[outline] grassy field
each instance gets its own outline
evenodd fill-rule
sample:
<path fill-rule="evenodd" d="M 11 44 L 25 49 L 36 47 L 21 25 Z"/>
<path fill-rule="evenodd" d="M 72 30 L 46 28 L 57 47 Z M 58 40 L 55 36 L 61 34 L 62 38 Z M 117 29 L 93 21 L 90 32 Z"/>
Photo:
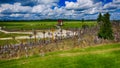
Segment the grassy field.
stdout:
<path fill-rule="evenodd" d="M 23 57 L 23 58 L 11 60 L 0 60 L 0 64 L 1 68 L 119 68 L 120 66 L 120 57 L 119 59 L 120 53 L 120 43 L 116 44 L 101 45 L 95 46 L 83 48 L 78 49 L 78 48 L 70 50 L 64 51 L 52 52 L 48 53 L 43 57 L 41 57 L 37 55 L 26 58 Z"/>
<path fill-rule="evenodd" d="M 33 21 L 29 22 L 0 22 L 0 27 L 4 27 L 2 28 L 9 31 L 20 31 L 27 30 L 31 30 L 35 29 L 40 30 L 53 28 L 57 28 L 55 26 L 57 23 L 57 21 Z M 64 29 L 69 28 L 81 28 L 82 25 L 87 24 L 88 26 L 92 26 L 96 25 L 96 21 L 86 21 L 83 23 L 80 21 L 64 21 L 63 29 L 64 27 Z"/>

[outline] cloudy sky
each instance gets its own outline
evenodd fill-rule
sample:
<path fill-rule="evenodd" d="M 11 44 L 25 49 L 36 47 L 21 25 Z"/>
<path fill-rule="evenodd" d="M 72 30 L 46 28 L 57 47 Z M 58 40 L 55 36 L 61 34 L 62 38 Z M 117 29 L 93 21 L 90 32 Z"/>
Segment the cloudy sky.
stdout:
<path fill-rule="evenodd" d="M 111 19 L 120 19 L 120 0 L 0 0 L 0 20 L 31 20 L 48 19 L 83 19 L 81 18 L 88 19 L 96 19 L 99 12 L 103 13 L 104 14 L 105 12 L 109 12 L 111 15 Z"/>

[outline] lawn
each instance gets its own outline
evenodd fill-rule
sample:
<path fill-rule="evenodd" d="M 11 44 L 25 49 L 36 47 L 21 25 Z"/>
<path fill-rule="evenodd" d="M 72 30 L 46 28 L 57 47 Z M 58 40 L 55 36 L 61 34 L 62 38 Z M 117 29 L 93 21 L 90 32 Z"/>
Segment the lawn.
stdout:
<path fill-rule="evenodd" d="M 57 21 L 31 21 L 27 22 L 0 22 L 0 27 L 3 27 L 4 30 L 13 31 L 18 31 L 31 30 L 41 30 L 45 29 L 56 28 L 55 26 L 57 23 Z M 86 21 L 83 23 L 80 21 L 64 21 L 63 29 L 64 27 L 64 29 L 67 28 L 81 28 L 82 25 L 87 24 L 88 26 L 92 26 L 96 25 L 96 21 Z"/>
<path fill-rule="evenodd" d="M 79 48 L 81 49 L 76 48 L 71 50 L 60 51 L 47 53 L 44 57 L 39 57 L 41 56 L 36 55 L 26 58 L 23 57 L 23 58 L 11 60 L 0 60 L 0 64 L 1 68 L 119 68 L 120 66 L 120 57 L 119 59 L 120 53 L 120 43 L 116 44 L 114 44 L 102 45 L 95 46 L 84 48 Z"/>

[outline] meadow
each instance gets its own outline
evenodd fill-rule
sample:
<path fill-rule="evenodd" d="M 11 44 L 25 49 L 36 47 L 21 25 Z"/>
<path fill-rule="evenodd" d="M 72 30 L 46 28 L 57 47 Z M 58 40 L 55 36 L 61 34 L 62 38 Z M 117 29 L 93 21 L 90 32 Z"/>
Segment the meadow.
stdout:
<path fill-rule="evenodd" d="M 36 30 L 44 30 L 53 28 L 56 29 L 55 24 L 56 26 L 58 22 L 56 21 L 29 21 L 27 22 L 0 22 L 0 28 L 1 26 L 4 30 L 11 31 L 23 31 Z M 85 21 L 84 23 L 80 21 L 64 21 L 62 28 L 64 29 L 71 28 L 81 28 L 83 24 L 84 25 L 93 26 L 97 24 L 96 21 Z"/>
<path fill-rule="evenodd" d="M 83 48 L 76 48 L 69 50 L 65 50 L 53 52 L 47 53 L 43 57 L 38 55 L 35 55 L 27 58 L 23 57 L 19 59 L 5 60 L 0 60 L 0 64 L 1 68 L 118 68 L 120 67 L 119 63 L 120 65 L 120 57 L 119 59 L 120 53 L 119 54 L 120 50 L 120 43 L 115 43 L 113 44 L 105 44 L 99 45 Z"/>

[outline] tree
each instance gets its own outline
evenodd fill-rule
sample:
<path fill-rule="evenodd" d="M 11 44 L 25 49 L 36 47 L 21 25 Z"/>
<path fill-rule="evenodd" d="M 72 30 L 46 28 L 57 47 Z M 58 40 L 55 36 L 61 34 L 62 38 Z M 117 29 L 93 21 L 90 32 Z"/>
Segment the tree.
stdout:
<path fill-rule="evenodd" d="M 84 18 L 82 18 L 82 23 L 84 23 Z"/>
<path fill-rule="evenodd" d="M 100 29 L 98 33 L 98 37 L 102 38 L 107 39 L 113 40 L 115 38 L 113 36 L 112 25 L 110 21 L 110 15 L 111 14 L 108 13 L 104 14 L 101 18 L 101 20 L 99 20 L 103 22 L 102 23 L 100 27 Z M 100 19 L 99 17 L 101 16 L 99 15 L 98 19 Z"/>
<path fill-rule="evenodd" d="M 102 14 L 100 12 L 97 19 L 98 24 L 99 23 L 102 21 Z"/>

